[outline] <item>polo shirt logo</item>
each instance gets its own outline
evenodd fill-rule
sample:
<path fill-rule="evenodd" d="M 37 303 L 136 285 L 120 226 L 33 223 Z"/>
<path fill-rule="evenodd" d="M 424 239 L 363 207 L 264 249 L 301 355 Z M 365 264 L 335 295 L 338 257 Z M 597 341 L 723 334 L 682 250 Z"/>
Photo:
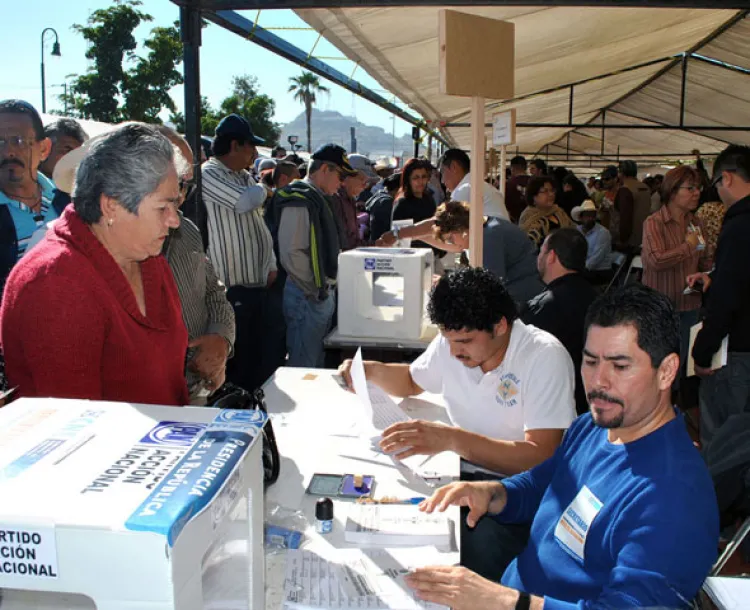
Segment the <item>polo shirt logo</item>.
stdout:
<path fill-rule="evenodd" d="M 497 402 L 506 406 L 513 406 L 518 403 L 514 397 L 519 394 L 520 390 L 519 388 L 520 382 L 513 374 L 509 373 L 500 382 L 497 393 Z"/>

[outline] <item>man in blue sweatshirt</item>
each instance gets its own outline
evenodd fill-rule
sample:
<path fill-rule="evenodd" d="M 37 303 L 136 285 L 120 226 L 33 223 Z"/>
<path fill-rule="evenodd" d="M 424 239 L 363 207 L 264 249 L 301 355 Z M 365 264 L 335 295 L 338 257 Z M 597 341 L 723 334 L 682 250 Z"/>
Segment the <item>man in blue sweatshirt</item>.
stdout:
<path fill-rule="evenodd" d="M 698 591 L 716 557 L 719 529 L 718 511 L 713 486 L 706 467 L 670 403 L 670 387 L 679 369 L 679 324 L 668 298 L 642 285 L 632 285 L 601 296 L 588 310 L 582 374 L 591 411 L 574 422 L 554 456 L 531 470 L 500 481 L 454 483 L 442 488 L 420 506 L 422 511 L 444 510 L 450 505 L 469 506 L 468 525 L 472 528 L 482 516 L 508 522 L 532 522 L 529 546 L 510 564 L 499 585 L 461 567 L 419 568 L 406 580 L 420 598 L 459 610 L 508 609 L 552 610 L 647 607 L 664 609 L 685 608 Z"/>

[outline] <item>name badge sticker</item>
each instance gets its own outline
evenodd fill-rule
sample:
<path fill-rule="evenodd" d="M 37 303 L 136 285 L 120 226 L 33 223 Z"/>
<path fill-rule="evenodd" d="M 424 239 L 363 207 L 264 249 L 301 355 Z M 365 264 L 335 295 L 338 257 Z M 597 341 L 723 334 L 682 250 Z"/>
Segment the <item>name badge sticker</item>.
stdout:
<path fill-rule="evenodd" d="M 591 492 L 587 486 L 583 486 L 579 492 L 562 514 L 555 529 L 554 535 L 557 542 L 572 556 L 582 562 L 585 558 L 585 543 L 592 523 L 603 507 L 602 502 Z"/>

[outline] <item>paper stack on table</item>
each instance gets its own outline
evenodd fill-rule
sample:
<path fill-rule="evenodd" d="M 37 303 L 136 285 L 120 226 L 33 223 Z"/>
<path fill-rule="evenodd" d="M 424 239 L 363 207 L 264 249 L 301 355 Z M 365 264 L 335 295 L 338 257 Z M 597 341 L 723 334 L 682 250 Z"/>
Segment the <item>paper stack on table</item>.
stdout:
<path fill-rule="evenodd" d="M 349 610 L 360 609 L 389 610 L 448 610 L 443 606 L 422 601 L 415 598 L 404 582 L 404 576 L 413 569 L 396 560 L 387 550 L 369 550 L 349 549 L 337 551 L 334 560 L 328 560 L 310 551 L 300 549 L 286 551 L 287 561 L 284 588 L 284 610 L 303 609 L 326 609 Z"/>
<path fill-rule="evenodd" d="M 366 504 L 354 504 L 350 507 L 345 529 L 345 541 L 362 545 L 371 544 L 385 546 L 419 546 L 434 545 L 440 547 L 451 547 L 451 532 L 450 521 L 445 513 L 437 513 L 427 514 L 420 511 L 416 505 Z"/>
<path fill-rule="evenodd" d="M 740 610 L 748 608 L 748 600 L 750 600 L 750 578 L 734 577 L 708 577 L 704 583 L 703 588 L 719 610 Z"/>

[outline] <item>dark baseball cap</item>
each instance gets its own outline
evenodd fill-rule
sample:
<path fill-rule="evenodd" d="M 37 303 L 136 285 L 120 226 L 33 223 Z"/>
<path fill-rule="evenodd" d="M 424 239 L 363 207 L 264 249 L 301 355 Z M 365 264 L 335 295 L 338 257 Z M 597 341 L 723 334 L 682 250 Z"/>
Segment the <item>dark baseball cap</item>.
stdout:
<path fill-rule="evenodd" d="M 230 135 L 237 136 L 253 144 L 264 144 L 265 140 L 259 137 L 255 136 L 248 121 L 242 117 L 236 114 L 230 114 L 222 119 L 216 127 L 215 132 L 215 136 Z"/>
<path fill-rule="evenodd" d="M 600 177 L 604 180 L 609 180 L 618 177 L 618 167 L 610 165 L 606 167 L 602 173 Z"/>
<path fill-rule="evenodd" d="M 323 145 L 314 152 L 311 157 L 314 160 L 323 161 L 337 165 L 340 168 L 345 172 L 352 175 L 357 173 L 357 170 L 353 168 L 349 161 L 348 157 L 344 148 L 338 145 L 332 143 Z"/>

